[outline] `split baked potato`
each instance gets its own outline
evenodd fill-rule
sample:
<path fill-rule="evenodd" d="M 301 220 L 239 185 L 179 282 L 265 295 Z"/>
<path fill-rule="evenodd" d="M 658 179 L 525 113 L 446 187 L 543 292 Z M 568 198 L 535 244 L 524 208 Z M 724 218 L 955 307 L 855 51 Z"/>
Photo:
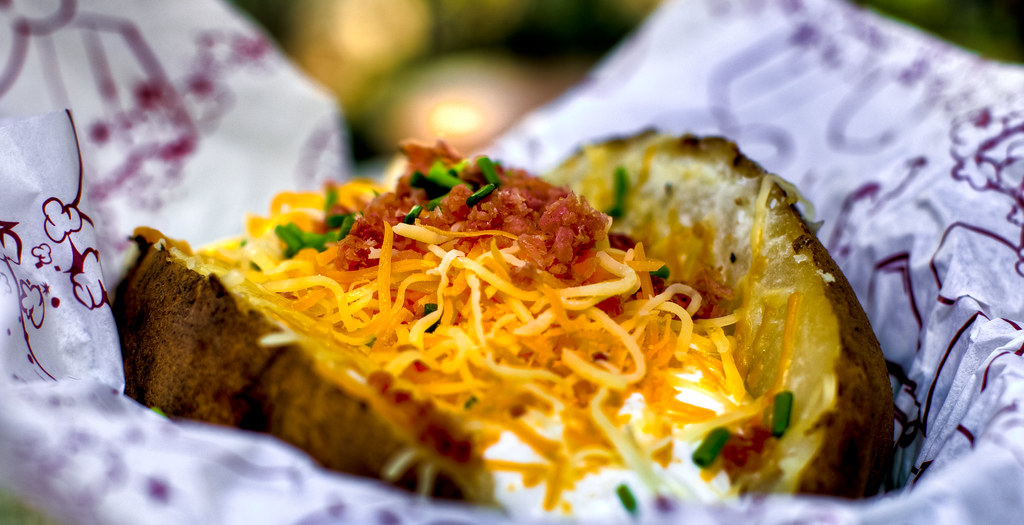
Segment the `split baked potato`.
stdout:
<path fill-rule="evenodd" d="M 477 502 L 585 514 L 591 501 L 618 501 L 626 509 L 657 494 L 710 499 L 752 492 L 801 492 L 857 497 L 877 490 L 892 445 L 892 400 L 885 364 L 872 330 L 847 281 L 796 210 L 796 190 L 743 156 L 725 139 L 645 134 L 586 147 L 544 177 L 554 188 L 487 160 L 465 161 L 446 148 L 407 148 L 408 166 L 393 195 L 371 184 L 314 195 L 293 194 L 268 217 L 250 219 L 248 235 L 199 250 L 142 227 L 136 233 L 139 256 L 118 289 L 115 311 L 121 335 L 127 395 L 174 415 L 266 432 L 304 449 L 327 468 L 380 479 L 426 493 Z M 523 210 L 541 226 L 514 223 L 512 210 Z M 568 187 L 585 199 L 577 199 L 557 187 Z"/>

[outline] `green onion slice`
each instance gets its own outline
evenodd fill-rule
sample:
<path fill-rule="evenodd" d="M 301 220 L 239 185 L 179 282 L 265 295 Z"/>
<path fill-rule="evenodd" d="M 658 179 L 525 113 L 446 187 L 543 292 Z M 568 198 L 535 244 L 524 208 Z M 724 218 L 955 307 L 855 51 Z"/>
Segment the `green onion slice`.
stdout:
<path fill-rule="evenodd" d="M 711 466 L 730 437 L 730 433 L 725 427 L 717 427 L 711 430 L 692 455 L 693 462 L 702 469 Z"/>
<path fill-rule="evenodd" d="M 158 407 L 156 406 L 152 406 L 154 407 L 150 407 L 152 411 L 161 416 L 167 418 L 167 414 Z"/>
<path fill-rule="evenodd" d="M 623 506 L 629 514 L 636 516 L 637 512 L 637 502 L 634 496 L 626 484 L 619 484 L 616 489 L 616 492 Z"/>
<path fill-rule="evenodd" d="M 781 437 L 789 426 L 794 396 L 792 392 L 787 390 L 780 392 L 774 396 L 774 403 L 772 415 L 771 432 L 774 437 Z"/>
<path fill-rule="evenodd" d="M 614 172 L 613 192 L 614 190 L 614 202 L 612 207 L 606 213 L 613 218 L 617 218 L 621 217 L 625 214 L 626 200 L 629 188 L 629 177 L 627 172 L 624 167 L 620 166 Z"/>
<path fill-rule="evenodd" d="M 427 203 L 426 208 L 428 211 L 432 211 L 439 206 L 440 206 L 441 202 L 445 195 L 441 195 L 443 196 L 437 197 L 432 199 Z"/>
<path fill-rule="evenodd" d="M 666 264 L 662 266 L 662 267 L 655 271 L 649 272 L 651 276 L 656 276 L 666 280 L 669 279 L 670 271 Z"/>
<path fill-rule="evenodd" d="M 472 207 L 481 201 L 489 195 L 496 189 L 496 185 L 492 183 L 489 183 L 470 195 L 467 199 L 467 206 Z"/>
<path fill-rule="evenodd" d="M 344 219 L 339 226 L 337 232 L 337 236 L 336 240 L 340 240 L 345 238 L 350 232 L 354 224 L 355 216 L 352 214 L 347 214 Z"/>
<path fill-rule="evenodd" d="M 412 174 L 410 181 L 412 187 L 424 189 L 428 197 L 434 198 L 443 196 L 449 192 L 451 188 L 451 186 L 440 184 L 432 180 L 420 172 L 417 171 Z"/>
<path fill-rule="evenodd" d="M 423 206 L 419 205 L 414 205 L 406 216 L 403 221 L 406 224 L 414 224 L 416 218 L 419 216 L 423 209 Z"/>
<path fill-rule="evenodd" d="M 467 399 L 465 403 L 464 404 L 464 409 L 467 410 L 473 407 L 479 400 L 475 395 L 471 395 L 471 397 Z"/>
<path fill-rule="evenodd" d="M 493 184 L 496 186 L 501 185 L 493 163 L 488 157 L 482 156 L 477 159 L 477 165 L 480 169 L 488 183 Z"/>
<path fill-rule="evenodd" d="M 426 176 L 428 180 L 442 186 L 449 188 L 450 189 L 464 182 L 454 175 L 453 176 L 454 171 L 450 172 L 440 160 L 436 160 L 432 165 Z"/>
<path fill-rule="evenodd" d="M 424 317 L 438 310 L 438 305 L 434 303 L 426 303 L 424 306 Z M 440 321 L 437 321 L 432 325 L 424 331 L 428 333 L 433 333 L 435 329 L 439 326 Z"/>
<path fill-rule="evenodd" d="M 330 211 L 338 201 L 338 193 L 336 187 L 331 186 L 327 190 L 324 209 L 325 212 L 329 213 Z"/>
<path fill-rule="evenodd" d="M 348 216 L 350 216 L 353 214 L 334 214 L 327 216 L 326 221 L 325 221 L 328 228 L 336 228 L 342 225 Z"/>
<path fill-rule="evenodd" d="M 285 257 L 291 258 L 304 248 L 313 248 L 320 252 L 324 251 L 328 243 L 336 242 L 348 234 L 354 220 L 353 215 L 347 215 L 341 224 L 341 228 L 321 234 L 303 231 L 294 223 L 276 226 L 274 231 L 278 238 L 286 244 Z"/>
<path fill-rule="evenodd" d="M 277 225 L 274 230 L 277 237 L 286 244 L 285 257 L 290 258 L 296 254 L 305 246 L 302 237 L 302 231 L 295 223 L 289 223 L 286 225 Z"/>

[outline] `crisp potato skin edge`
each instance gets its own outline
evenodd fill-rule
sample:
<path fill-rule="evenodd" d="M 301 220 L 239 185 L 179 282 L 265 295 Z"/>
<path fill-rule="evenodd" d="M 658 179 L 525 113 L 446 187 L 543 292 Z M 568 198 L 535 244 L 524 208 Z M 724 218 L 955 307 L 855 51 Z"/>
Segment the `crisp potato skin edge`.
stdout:
<path fill-rule="evenodd" d="M 823 430 L 822 442 L 816 454 L 800 474 L 796 492 L 856 498 L 877 493 L 891 462 L 894 420 L 894 407 L 885 358 L 867 317 L 846 277 L 794 205 L 787 209 L 795 216 L 802 231 L 792 244 L 793 254 L 809 254 L 818 270 L 833 277 L 834 281 L 825 283 L 825 293 L 839 322 L 841 350 L 835 364 L 837 393 L 835 405 L 819 419 L 814 428 Z M 731 158 L 732 168 L 745 177 L 761 179 L 769 172 L 742 154 L 735 143 L 719 137 L 700 138 L 687 136 L 679 140 L 684 146 L 726 159 Z"/>
<path fill-rule="evenodd" d="M 279 331 L 274 323 L 233 296 L 215 276 L 205 277 L 172 260 L 168 252 L 139 237 L 140 257 L 118 288 L 114 308 L 120 334 L 126 382 L 125 394 L 150 407 L 158 407 L 169 415 L 268 433 L 308 452 L 319 464 L 334 470 L 379 479 L 387 461 L 414 440 L 372 409 L 369 403 L 318 374 L 315 359 L 307 350 L 295 345 L 266 348 L 257 343 L 263 335 Z M 467 497 L 458 483 L 442 472 L 435 484 L 433 496 L 456 499 Z M 415 468 L 395 484 L 413 491 L 416 487 Z"/>
<path fill-rule="evenodd" d="M 794 205 L 787 210 L 793 214 L 802 230 L 792 244 L 793 254 L 809 254 L 817 270 L 833 276 L 834 280 L 825 284 L 825 293 L 839 322 L 841 350 L 835 364 L 836 382 L 836 403 L 819 419 L 814 428 L 823 431 L 821 444 L 816 454 L 800 473 L 796 492 L 856 498 L 877 493 L 891 462 L 894 420 L 892 393 L 884 356 L 867 317 L 846 277 Z M 738 174 L 748 178 L 760 179 L 769 174 L 762 166 L 746 157 L 733 142 L 723 138 L 683 136 L 680 140 L 682 148 L 728 161 Z"/>
<path fill-rule="evenodd" d="M 818 426 L 824 429 L 822 443 L 817 454 L 801 474 L 798 492 L 856 497 L 874 494 L 880 486 L 891 463 L 894 421 L 893 399 L 886 363 L 869 321 L 849 283 L 827 251 L 804 222 L 800 222 L 805 232 L 793 242 L 794 253 L 809 253 L 818 269 L 833 276 L 834 280 L 825 284 L 825 293 L 838 319 L 842 349 L 835 365 L 837 389 L 835 406 L 819 420 Z"/>
<path fill-rule="evenodd" d="M 834 282 L 825 283 L 825 293 L 838 320 L 841 349 L 835 364 L 836 382 L 836 403 L 820 417 L 814 428 L 823 432 L 820 448 L 800 473 L 796 486 L 796 492 L 856 498 L 876 494 L 891 464 L 893 444 L 894 407 L 885 359 L 868 319 L 847 279 L 794 205 L 785 209 L 792 214 L 801 229 L 792 245 L 794 254 L 809 254 L 817 269 L 834 277 Z M 678 154 L 729 167 L 731 177 L 740 177 L 759 181 L 769 174 L 761 165 L 745 156 L 734 142 L 722 137 L 683 134 L 666 143 Z M 639 147 L 660 134 L 653 129 L 632 136 L 608 139 L 594 144 L 621 149 Z M 577 158 L 584 154 L 581 149 L 569 158 Z M 777 192 L 786 191 L 776 185 Z"/>

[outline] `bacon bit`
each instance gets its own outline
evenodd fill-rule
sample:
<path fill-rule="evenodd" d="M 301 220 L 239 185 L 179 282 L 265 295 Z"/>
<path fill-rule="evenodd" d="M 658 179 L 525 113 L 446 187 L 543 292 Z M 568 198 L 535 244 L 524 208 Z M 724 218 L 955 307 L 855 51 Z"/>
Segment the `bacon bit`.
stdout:
<path fill-rule="evenodd" d="M 413 398 L 412 393 L 407 390 L 394 388 L 395 378 L 385 371 L 376 371 L 367 376 L 367 384 L 379 393 L 389 407 L 396 410 L 396 414 L 403 416 L 409 428 L 417 432 L 420 442 L 434 449 L 441 455 L 460 463 L 469 462 L 473 456 L 472 451 L 473 446 L 470 438 L 455 436 L 449 429 L 454 428 L 451 422 L 446 420 L 443 414 L 438 413 L 430 401 L 419 401 Z"/>
<path fill-rule="evenodd" d="M 418 360 L 417 360 L 412 363 L 412 365 L 416 371 L 421 373 L 430 370 L 430 367 Z"/>
<path fill-rule="evenodd" d="M 525 406 L 520 404 L 516 404 L 509 408 L 509 413 L 512 417 L 517 418 L 521 417 L 525 414 L 526 410 Z"/>
<path fill-rule="evenodd" d="M 597 361 L 607 361 L 608 359 L 608 355 L 603 352 L 596 352 L 591 355 L 592 360 Z"/>
<path fill-rule="evenodd" d="M 634 247 L 636 243 L 632 238 L 627 235 L 619 233 L 609 233 L 608 236 L 609 243 L 611 248 L 626 251 Z"/>
<path fill-rule="evenodd" d="M 752 420 L 734 432 L 722 450 L 723 467 L 733 479 L 737 474 L 757 471 L 763 462 L 765 456 L 764 452 L 775 440 L 772 436 L 771 431 L 758 423 Z"/>
<path fill-rule="evenodd" d="M 435 160 L 442 160 L 449 164 L 453 164 L 461 160 L 461 156 L 456 152 L 444 141 L 438 140 L 434 146 L 430 146 L 412 141 L 407 141 L 400 144 L 399 149 L 407 158 L 409 165 L 409 171 L 419 171 L 426 174 Z"/>
<path fill-rule="evenodd" d="M 387 394 L 394 382 L 393 376 L 387 372 L 382 370 L 378 370 L 371 373 L 367 378 L 367 384 L 381 394 Z"/>
<path fill-rule="evenodd" d="M 699 318 L 711 318 L 723 316 L 730 313 L 721 305 L 734 298 L 734 291 L 722 283 L 721 268 L 703 270 L 691 285 L 702 294 L 702 303 L 695 316 Z"/>
<path fill-rule="evenodd" d="M 722 268 L 702 269 L 691 279 L 685 281 L 702 295 L 701 305 L 695 314 L 693 318 L 713 318 L 723 316 L 730 312 L 722 305 L 734 298 L 735 291 L 723 283 Z M 666 281 L 658 276 L 650 275 L 654 295 L 661 293 L 666 287 Z M 690 297 L 682 295 L 677 295 L 671 300 L 684 308 L 690 304 Z M 642 298 L 638 292 L 634 297 Z"/>
<path fill-rule="evenodd" d="M 591 400 L 597 392 L 597 387 L 589 382 L 587 381 L 578 381 L 573 385 L 572 389 L 580 408 L 588 407 Z"/>
<path fill-rule="evenodd" d="M 457 225 L 462 231 L 499 230 L 517 236 L 520 249 L 519 257 L 574 286 L 591 277 L 597 266 L 592 254 L 595 244 L 607 238 L 608 217 L 591 207 L 585 199 L 521 171 L 494 166 L 502 184 L 484 200 L 471 207 L 465 202 L 475 190 L 467 184 L 456 185 L 442 198 L 438 207 L 431 211 L 423 210 L 418 219 L 421 224 L 453 231 Z M 426 208 L 429 200 L 425 191 L 409 184 L 414 171 L 427 172 L 436 160 L 450 166 L 458 163 L 462 158 L 442 142 L 432 147 L 405 143 L 402 148 L 409 160 L 407 171 L 399 180 L 394 191 L 381 194 L 368 203 L 356 218 L 348 236 L 340 242 L 335 264 L 338 269 L 350 271 L 375 266 L 378 260 L 369 258 L 372 249 L 381 247 L 384 237 L 384 223 L 393 226 L 405 220 L 410 210 L 417 206 Z M 427 252 L 426 246 L 411 239 L 395 236 L 393 249 L 397 252 L 413 249 L 421 255 Z M 463 170 L 462 179 L 468 182 L 486 182 L 478 166 L 470 164 Z M 460 250 L 469 252 L 475 244 L 491 242 L 489 237 L 460 238 L 458 245 Z M 500 248 L 509 247 L 513 240 L 499 237 L 496 241 Z"/>
<path fill-rule="evenodd" d="M 467 463 L 472 457 L 472 443 L 467 439 L 457 439 L 452 434 L 445 426 L 431 422 L 425 428 L 420 437 L 421 442 L 433 448 L 440 454 L 453 460 L 458 463 Z"/>
<path fill-rule="evenodd" d="M 611 317 L 613 318 L 617 317 L 623 313 L 622 301 L 620 297 L 616 296 L 612 296 L 597 303 L 596 307 L 603 311 Z"/>

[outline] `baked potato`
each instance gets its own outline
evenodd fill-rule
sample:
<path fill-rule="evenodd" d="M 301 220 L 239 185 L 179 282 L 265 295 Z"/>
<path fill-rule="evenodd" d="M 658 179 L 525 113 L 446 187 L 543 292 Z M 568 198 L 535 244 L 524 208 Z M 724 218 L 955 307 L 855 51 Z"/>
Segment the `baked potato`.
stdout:
<path fill-rule="evenodd" d="M 307 451 L 325 467 L 387 481 L 426 494 L 492 505 L 586 515 L 606 512 L 609 501 L 623 513 L 658 495 L 712 500 L 750 492 L 800 492 L 857 497 L 877 490 L 892 445 L 892 402 L 886 367 L 876 340 L 848 282 L 795 208 L 796 190 L 746 158 L 726 139 L 645 134 L 586 147 L 540 180 L 486 159 L 464 160 L 448 148 L 407 145 L 407 164 L 392 190 L 362 180 L 316 193 L 284 195 L 275 200 L 269 217 L 250 217 L 245 235 L 196 250 L 144 227 L 135 232 L 139 255 L 119 288 L 115 303 L 126 373 L 126 394 L 165 413 L 270 433 Z"/>

